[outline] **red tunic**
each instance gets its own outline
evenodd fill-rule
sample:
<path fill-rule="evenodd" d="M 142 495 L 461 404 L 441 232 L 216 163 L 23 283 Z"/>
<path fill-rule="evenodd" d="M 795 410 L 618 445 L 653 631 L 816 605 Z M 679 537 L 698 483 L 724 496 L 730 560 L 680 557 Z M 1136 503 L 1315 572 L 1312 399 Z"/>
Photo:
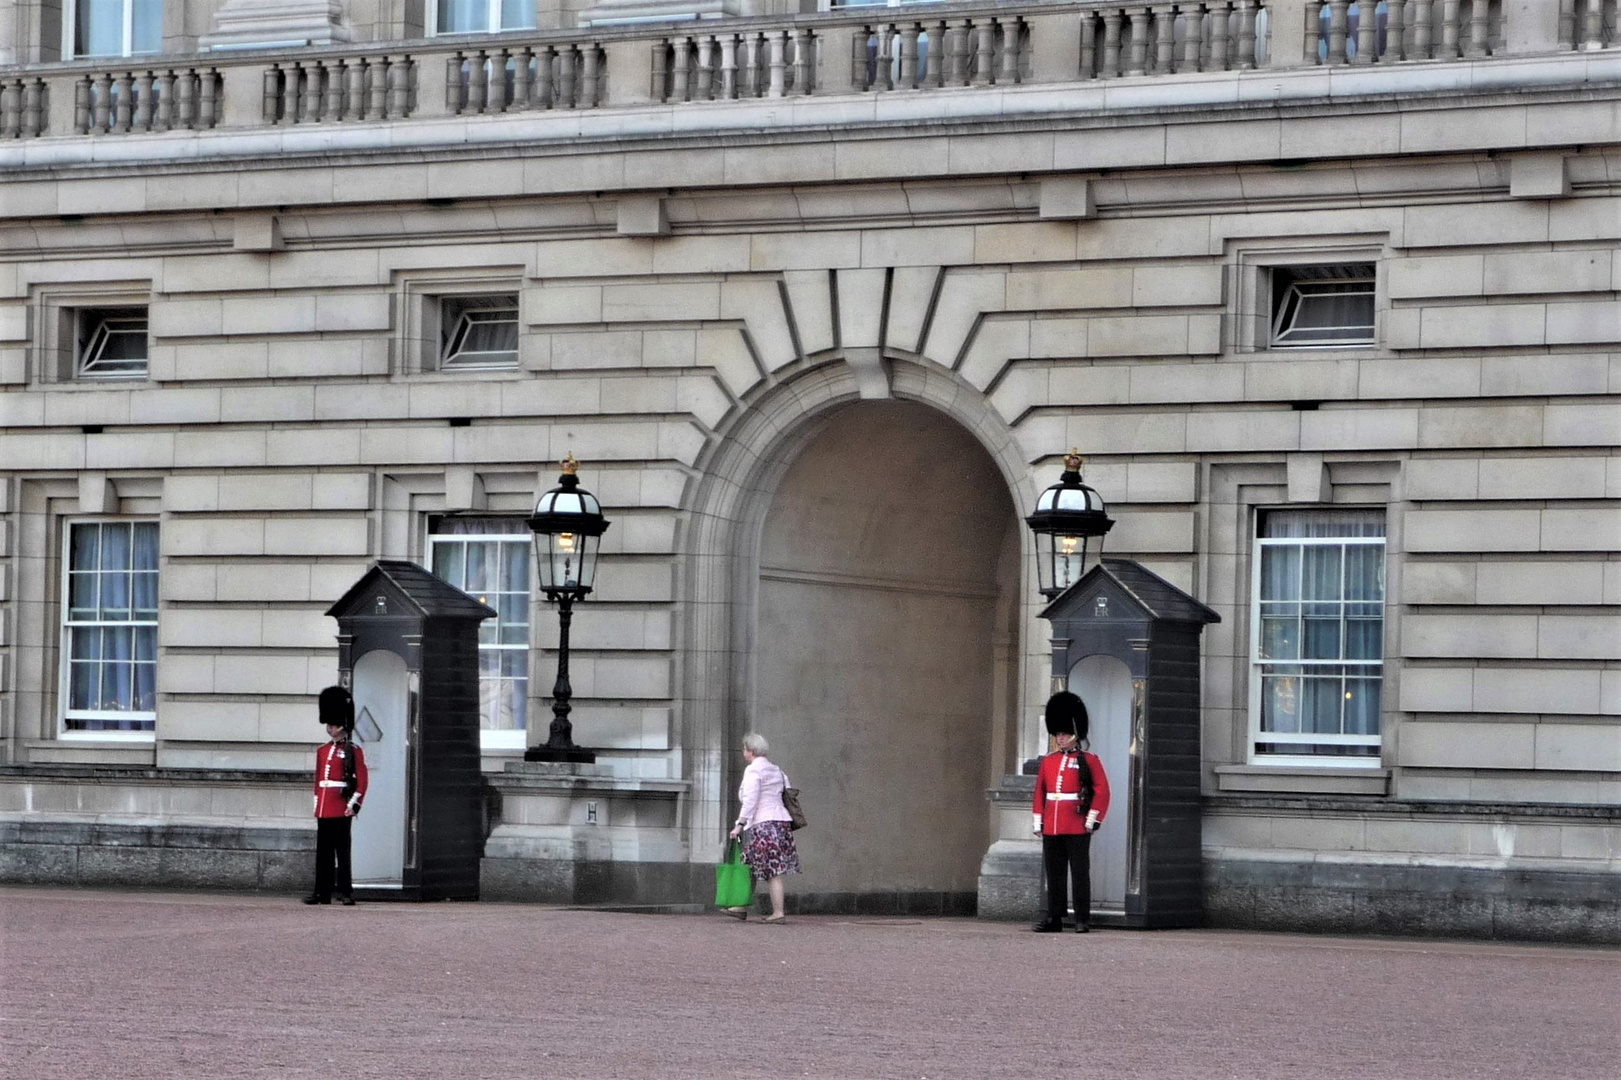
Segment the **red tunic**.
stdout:
<path fill-rule="evenodd" d="M 352 741 L 331 741 L 316 750 L 315 789 L 314 813 L 317 818 L 343 817 L 347 806 L 352 806 L 357 813 L 368 788 L 368 773 L 363 753 Z M 345 775 L 345 753 L 354 753 L 356 786 L 354 794 L 346 801 L 343 795 Z"/>
<path fill-rule="evenodd" d="M 1073 835 L 1087 832 L 1077 796 L 1080 791 L 1080 761 L 1084 760 L 1090 771 L 1094 790 L 1091 810 L 1095 811 L 1100 825 L 1107 813 L 1110 801 L 1110 790 L 1104 770 L 1096 755 L 1083 752 L 1056 752 L 1046 755 L 1041 761 L 1035 788 L 1033 813 L 1039 821 L 1041 835 Z"/>

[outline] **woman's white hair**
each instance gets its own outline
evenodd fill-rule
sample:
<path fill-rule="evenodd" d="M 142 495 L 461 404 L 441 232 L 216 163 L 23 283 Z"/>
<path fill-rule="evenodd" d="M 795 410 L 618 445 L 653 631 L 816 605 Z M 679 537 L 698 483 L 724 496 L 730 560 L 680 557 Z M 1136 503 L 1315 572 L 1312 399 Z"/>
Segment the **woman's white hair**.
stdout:
<path fill-rule="evenodd" d="M 769 744 L 764 736 L 756 732 L 750 732 L 743 737 L 742 743 L 743 747 L 756 756 L 761 757 L 768 756 Z"/>

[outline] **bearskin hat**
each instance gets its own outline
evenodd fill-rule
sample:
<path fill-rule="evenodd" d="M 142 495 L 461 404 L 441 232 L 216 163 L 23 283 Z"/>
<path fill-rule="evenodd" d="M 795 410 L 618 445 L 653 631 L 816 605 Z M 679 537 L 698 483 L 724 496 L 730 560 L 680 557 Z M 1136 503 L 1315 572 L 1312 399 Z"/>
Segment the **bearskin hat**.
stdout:
<path fill-rule="evenodd" d="M 1048 732 L 1052 736 L 1072 734 L 1082 741 L 1088 737 L 1089 721 L 1086 707 L 1078 696 L 1068 691 L 1060 691 L 1050 698 L 1045 707 L 1045 721 Z"/>
<path fill-rule="evenodd" d="M 318 701 L 320 721 L 323 726 L 338 726 L 350 731 L 354 728 L 355 714 L 353 699 L 349 691 L 344 686 L 328 686 L 320 692 Z"/>

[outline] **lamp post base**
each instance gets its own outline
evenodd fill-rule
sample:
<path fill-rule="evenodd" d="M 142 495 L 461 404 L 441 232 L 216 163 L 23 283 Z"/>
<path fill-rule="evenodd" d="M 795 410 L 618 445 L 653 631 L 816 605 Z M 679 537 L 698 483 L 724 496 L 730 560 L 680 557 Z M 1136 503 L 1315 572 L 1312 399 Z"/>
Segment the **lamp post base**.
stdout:
<path fill-rule="evenodd" d="M 555 748 L 545 745 L 540 745 L 527 748 L 524 754 L 524 760 L 532 762 L 552 762 L 586 764 L 594 763 L 596 759 L 595 751 L 577 747 Z"/>

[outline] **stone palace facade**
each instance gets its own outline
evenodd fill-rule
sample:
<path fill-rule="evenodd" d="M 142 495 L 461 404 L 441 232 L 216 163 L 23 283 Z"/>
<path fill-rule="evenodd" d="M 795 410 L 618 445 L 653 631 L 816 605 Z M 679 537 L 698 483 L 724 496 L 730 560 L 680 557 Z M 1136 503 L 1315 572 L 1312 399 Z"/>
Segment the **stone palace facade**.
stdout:
<path fill-rule="evenodd" d="M 314 695 L 338 677 L 333 603 L 379 558 L 413 560 L 496 609 L 479 646 L 488 819 L 483 895 L 631 905 L 703 902 L 732 815 L 742 732 L 765 732 L 812 816 L 792 892 L 807 909 L 1022 914 L 993 879 L 1031 866 L 1022 764 L 1045 748 L 1039 710 L 1055 679 L 1025 517 L 1075 446 L 1116 521 L 1105 554 L 1137 561 L 1221 616 L 1201 637 L 1203 889 L 1212 924 L 1621 941 L 1621 15 L 1616 0 L 1109 0 L 848 4 L 747 0 L 12 0 L 0 7 L 0 881 L 299 889 L 308 878 Z M 521 754 L 546 734 L 558 619 L 531 586 L 526 516 L 571 451 L 609 518 L 597 590 L 573 618 L 574 733 L 595 767 L 526 770 Z"/>

